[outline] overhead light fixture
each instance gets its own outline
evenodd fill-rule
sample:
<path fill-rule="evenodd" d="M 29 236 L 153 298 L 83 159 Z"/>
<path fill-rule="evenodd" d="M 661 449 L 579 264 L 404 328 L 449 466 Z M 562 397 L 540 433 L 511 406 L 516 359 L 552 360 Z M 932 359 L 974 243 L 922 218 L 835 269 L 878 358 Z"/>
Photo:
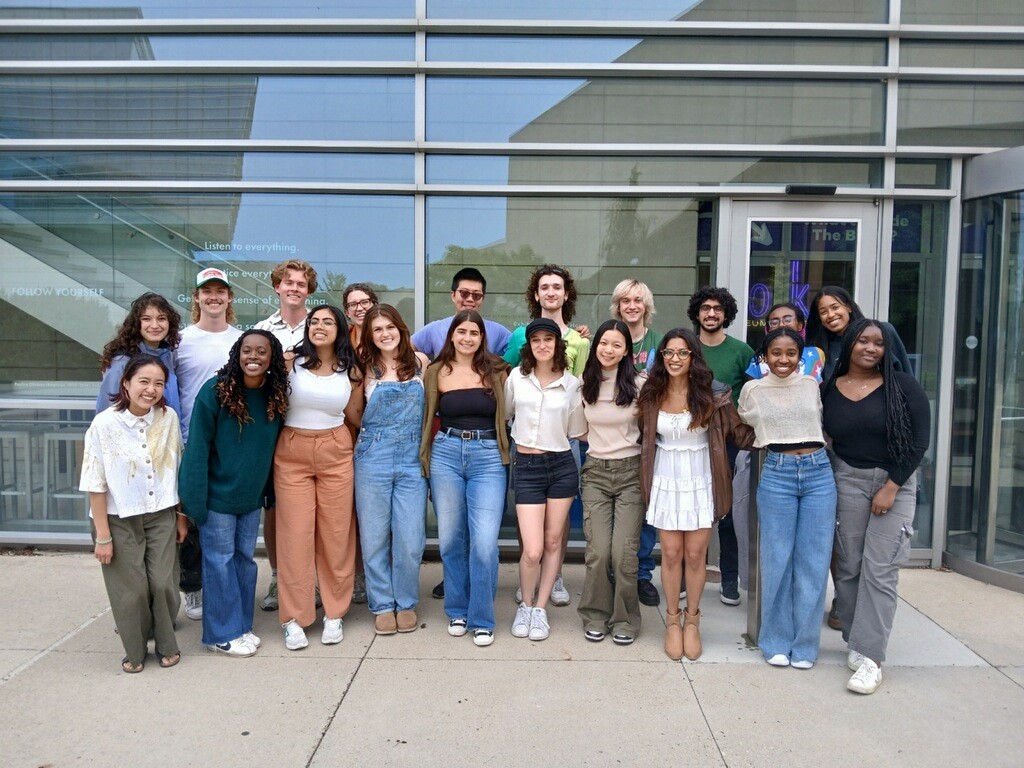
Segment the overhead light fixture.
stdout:
<path fill-rule="evenodd" d="M 837 185 L 813 184 L 790 184 L 785 186 L 785 194 L 790 195 L 823 196 L 832 196 L 836 194 L 838 188 Z"/>

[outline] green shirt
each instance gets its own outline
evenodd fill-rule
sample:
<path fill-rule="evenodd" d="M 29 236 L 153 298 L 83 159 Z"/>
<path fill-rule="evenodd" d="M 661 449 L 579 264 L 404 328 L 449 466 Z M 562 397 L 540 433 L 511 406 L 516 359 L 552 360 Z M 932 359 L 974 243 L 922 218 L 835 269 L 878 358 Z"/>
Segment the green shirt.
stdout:
<path fill-rule="evenodd" d="M 590 347 L 590 341 L 585 339 L 574 329 L 570 328 L 563 336 L 566 346 L 567 370 L 577 377 L 581 377 L 584 370 Z M 518 366 L 521 360 L 521 350 L 526 341 L 526 326 L 518 326 L 513 331 L 504 354 L 503 359 L 513 367 Z"/>
<path fill-rule="evenodd" d="M 732 397 L 734 406 L 738 406 L 739 395 L 744 381 L 744 372 L 754 354 L 752 348 L 745 343 L 727 335 L 722 343 L 716 346 L 711 346 L 702 343 L 702 349 L 705 359 L 712 371 L 715 379 L 730 387 L 733 393 Z"/>
<path fill-rule="evenodd" d="M 268 422 L 266 414 L 268 401 L 266 387 L 244 390 L 250 420 L 243 425 L 222 406 L 214 389 L 216 378 L 211 378 L 200 389 L 193 408 L 188 440 L 179 471 L 179 496 L 185 513 L 199 525 L 205 524 L 209 509 L 224 514 L 244 514 L 261 508 L 272 487 L 271 470 L 275 448 L 283 421 L 281 415 Z"/>
<path fill-rule="evenodd" d="M 637 372 L 643 372 L 648 370 L 653 361 L 654 354 L 662 336 L 649 327 L 643 337 L 638 341 L 632 342 L 632 347 L 633 361 Z"/>

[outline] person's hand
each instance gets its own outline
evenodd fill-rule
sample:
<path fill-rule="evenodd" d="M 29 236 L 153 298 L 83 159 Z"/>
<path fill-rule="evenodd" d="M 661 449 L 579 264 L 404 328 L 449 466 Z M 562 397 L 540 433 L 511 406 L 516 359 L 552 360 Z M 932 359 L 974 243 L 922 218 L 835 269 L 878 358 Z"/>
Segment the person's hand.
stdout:
<path fill-rule="evenodd" d="M 113 542 L 98 543 L 104 539 L 98 539 L 98 540 L 94 547 L 94 555 L 99 562 L 104 565 L 108 564 L 112 561 L 113 553 Z M 110 538 L 108 533 L 108 538 Z"/>
<path fill-rule="evenodd" d="M 176 513 L 176 542 L 180 544 L 185 541 L 188 531 L 189 526 L 187 517 L 180 513 Z"/>
<path fill-rule="evenodd" d="M 576 328 L 577 331 L 583 339 L 591 339 L 591 332 L 588 326 L 584 324 L 585 325 L 578 325 Z"/>
<path fill-rule="evenodd" d="M 871 503 L 871 512 L 876 515 L 886 514 L 892 507 L 895 501 L 896 494 L 899 489 L 892 481 L 888 481 L 874 496 Z"/>

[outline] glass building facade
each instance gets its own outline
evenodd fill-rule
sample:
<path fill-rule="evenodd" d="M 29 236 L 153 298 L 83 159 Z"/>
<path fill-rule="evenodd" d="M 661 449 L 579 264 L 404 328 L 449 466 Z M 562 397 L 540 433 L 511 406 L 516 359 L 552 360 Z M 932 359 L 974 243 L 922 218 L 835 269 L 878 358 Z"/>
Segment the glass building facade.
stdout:
<path fill-rule="evenodd" d="M 531 268 L 552 261 L 572 269 L 580 294 L 575 321 L 594 327 L 608 316 L 610 291 L 623 277 L 639 278 L 655 289 L 659 332 L 684 323 L 687 298 L 703 283 L 725 285 L 737 296 L 742 314 L 728 331 L 756 345 L 774 300 L 807 301 L 824 283 L 845 285 L 866 313 L 895 323 L 934 409 L 934 434 L 921 477 L 914 559 L 937 565 L 947 551 L 1008 573 L 1024 571 L 1013 425 L 1020 297 L 1013 290 L 1021 267 L 1019 196 L 965 198 L 965 170 L 975 157 L 1024 144 L 1024 7 L 1019 0 L 543 0 L 204 0 L 140 0 L 122 5 L 83 0 L 0 0 L 0 384 L 0 537 L 9 541 L 85 541 L 87 522 L 76 474 L 99 376 L 98 355 L 133 298 L 148 289 L 165 294 L 187 318 L 194 273 L 216 265 L 233 277 L 240 326 L 248 327 L 276 309 L 269 269 L 289 256 L 311 261 L 322 278 L 316 299 L 338 304 L 346 282 L 368 282 L 414 326 L 450 314 L 449 279 L 461 266 L 477 266 L 489 278 L 484 314 L 512 328 L 528 318 L 523 293 Z M 998 383 L 986 374 L 1001 354 Z M 1005 416 L 991 429 L 992 407 Z"/>

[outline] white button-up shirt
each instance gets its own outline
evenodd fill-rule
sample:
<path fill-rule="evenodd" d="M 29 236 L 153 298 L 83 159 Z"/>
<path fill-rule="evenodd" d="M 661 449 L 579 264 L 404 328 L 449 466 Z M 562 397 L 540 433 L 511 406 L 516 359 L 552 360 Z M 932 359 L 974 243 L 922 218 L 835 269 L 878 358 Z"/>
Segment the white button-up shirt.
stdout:
<path fill-rule="evenodd" d="M 281 312 L 277 311 L 266 319 L 255 324 L 252 328 L 271 332 L 281 344 L 284 352 L 292 349 L 303 341 L 305 332 L 305 318 L 294 328 L 290 326 L 282 319 Z"/>
<path fill-rule="evenodd" d="M 128 412 L 109 408 L 96 415 L 86 434 L 82 472 L 79 489 L 86 492 L 107 493 L 107 515 L 123 518 L 159 511 L 178 504 L 177 475 L 182 445 L 178 417 L 171 408 L 153 408 L 144 416 L 138 417 Z"/>
<path fill-rule="evenodd" d="M 505 388 L 506 402 L 506 413 L 512 420 L 512 437 L 517 445 L 538 450 L 552 452 L 570 451 L 569 438 L 576 438 L 586 433 L 587 426 L 583 410 L 579 380 L 569 372 L 543 387 L 534 373 L 525 376 L 519 366 L 509 373 Z"/>

